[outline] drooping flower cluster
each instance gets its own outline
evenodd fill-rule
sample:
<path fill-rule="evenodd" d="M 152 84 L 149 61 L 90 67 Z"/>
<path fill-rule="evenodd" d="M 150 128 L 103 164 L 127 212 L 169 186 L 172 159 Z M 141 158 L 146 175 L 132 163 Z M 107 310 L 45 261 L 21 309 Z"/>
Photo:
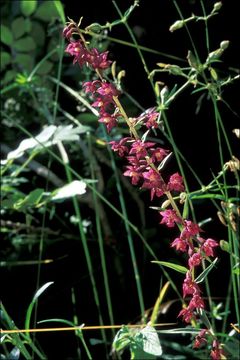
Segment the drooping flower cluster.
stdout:
<path fill-rule="evenodd" d="M 184 191 L 183 179 L 180 174 L 176 172 L 166 179 L 164 174 L 158 170 L 162 168 L 161 164 L 171 151 L 157 146 L 155 142 L 142 140 L 135 135 L 122 138 L 118 141 L 110 141 L 111 149 L 127 161 L 126 167 L 123 175 L 131 178 L 131 183 L 142 189 L 146 189 L 150 191 L 150 198 L 159 197 L 165 195 L 173 201 L 171 193 L 180 192 Z M 193 320 L 198 320 L 198 315 L 201 309 L 205 309 L 204 301 L 201 295 L 201 291 L 198 284 L 195 280 L 196 269 L 201 265 L 203 259 L 214 256 L 214 248 L 218 246 L 217 242 L 211 238 L 205 239 L 199 235 L 203 232 L 197 224 L 187 219 L 183 219 L 177 207 L 176 205 L 173 209 L 168 209 L 160 211 L 161 219 L 160 223 L 165 225 L 170 228 L 178 227 L 180 230 L 180 235 L 172 241 L 171 246 L 177 250 L 187 254 L 188 258 L 188 269 L 182 287 L 184 300 L 188 299 L 188 305 L 180 311 L 178 317 L 182 317 L 183 321 L 189 323 Z M 63 35 L 69 42 L 65 51 L 74 57 L 73 63 L 78 63 L 81 68 L 85 64 L 98 72 L 99 80 L 84 82 L 83 87 L 86 93 L 90 95 L 93 101 L 92 106 L 98 109 L 99 115 L 98 121 L 104 123 L 109 133 L 118 123 L 118 117 L 125 117 L 116 101 L 121 92 L 111 83 L 103 79 L 103 70 L 107 69 L 112 62 L 107 59 L 108 51 L 101 53 L 95 48 L 89 50 L 82 35 L 79 40 L 74 40 L 73 33 L 80 35 L 79 30 L 75 23 L 70 22 L 63 31 Z M 135 118 L 127 119 L 133 128 L 137 125 L 145 126 L 148 130 L 159 128 L 160 113 L 153 106 Z M 202 329 L 195 338 L 194 348 L 198 348 L 207 342 L 206 336 L 212 336 L 212 343 L 211 358 L 214 360 L 220 360 L 223 353 L 221 346 L 214 336 L 206 329 Z M 133 134 L 131 128 L 129 133 Z"/>

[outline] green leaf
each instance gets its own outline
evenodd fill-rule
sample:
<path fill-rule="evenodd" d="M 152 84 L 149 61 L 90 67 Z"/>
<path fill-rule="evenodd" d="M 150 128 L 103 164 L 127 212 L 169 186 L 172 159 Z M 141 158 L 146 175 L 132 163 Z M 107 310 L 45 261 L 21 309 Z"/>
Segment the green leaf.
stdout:
<path fill-rule="evenodd" d="M 13 36 L 11 30 L 6 26 L 1 24 L 0 31 L 0 36 L 1 42 L 5 44 L 6 45 L 11 45 L 13 41 Z"/>
<path fill-rule="evenodd" d="M 5 69 L 6 66 L 10 63 L 11 63 L 11 55 L 9 53 L 2 51 L 1 51 L 0 55 L 0 59 L 1 71 Z"/>
<path fill-rule="evenodd" d="M 54 1 L 45 1 L 40 5 L 34 15 L 34 17 L 41 20 L 46 22 L 50 22 L 53 18 L 57 18 L 59 17 L 59 13 L 58 10 L 55 5 Z"/>
<path fill-rule="evenodd" d="M 176 264 L 168 262 L 160 261 L 152 261 L 150 262 L 155 263 L 172 269 L 178 272 L 185 274 L 188 270 L 186 267 Z"/>
<path fill-rule="evenodd" d="M 240 274 L 240 268 L 235 268 L 237 269 L 232 270 L 232 273 L 239 276 Z"/>
<path fill-rule="evenodd" d="M 44 192 L 44 189 L 38 188 L 27 194 L 29 195 L 25 197 L 14 204 L 14 208 L 17 210 L 19 210 L 23 211 L 29 207 L 36 206 L 39 202 L 41 199 Z"/>
<path fill-rule="evenodd" d="M 24 19 L 24 28 L 26 33 L 30 33 L 30 32 L 32 29 L 32 22 L 29 18 L 25 18 L 27 19 Z"/>
<path fill-rule="evenodd" d="M 5 75 L 2 81 L 2 86 L 9 83 L 10 82 L 14 80 L 17 74 L 15 70 L 8 70 L 5 74 Z"/>
<path fill-rule="evenodd" d="M 25 19 L 22 17 L 16 17 L 18 18 L 14 19 L 11 25 L 12 30 L 14 38 L 17 39 L 19 39 L 25 32 Z"/>
<path fill-rule="evenodd" d="M 61 19 L 63 24 L 65 24 L 66 20 L 64 11 L 63 6 L 60 0 L 54 0 L 54 4 Z"/>
<path fill-rule="evenodd" d="M 197 278 L 195 280 L 196 283 L 200 283 L 203 282 L 203 281 L 206 277 L 208 274 L 216 264 L 218 260 L 218 258 L 216 258 Z"/>
<path fill-rule="evenodd" d="M 28 52 L 36 49 L 36 44 L 32 37 L 30 36 L 25 36 L 25 37 L 20 39 L 15 42 L 14 43 L 14 48 L 19 51 L 24 52 Z"/>
<path fill-rule="evenodd" d="M 28 307 L 26 315 L 25 324 L 25 329 L 29 329 L 30 327 L 30 322 L 33 309 L 35 304 L 39 297 L 49 286 L 53 284 L 53 282 L 47 282 L 47 283 L 43 285 L 40 289 L 38 289 L 33 298 L 29 306 Z"/>
<path fill-rule="evenodd" d="M 36 73 L 39 75 L 45 75 L 49 73 L 52 69 L 53 67 L 53 63 L 47 60 L 45 61 L 44 61 L 38 69 Z"/>
<path fill-rule="evenodd" d="M 38 47 L 39 46 L 43 46 L 45 41 L 45 32 L 42 25 L 35 21 L 33 21 L 32 24 L 32 34 L 31 34 L 34 40 Z"/>
<path fill-rule="evenodd" d="M 19 64 L 22 69 L 23 70 L 27 70 L 25 71 L 29 72 L 33 69 L 34 61 L 34 57 L 27 54 L 17 54 L 15 58 L 15 63 Z"/>
<path fill-rule="evenodd" d="M 122 350 L 129 345 L 130 345 L 131 339 L 131 335 L 129 329 L 126 327 L 128 326 L 123 326 L 117 333 L 113 341 L 112 347 L 118 352 Z"/>
<path fill-rule="evenodd" d="M 22 0 L 21 3 L 21 10 L 24 16 L 29 16 L 35 12 L 37 5 L 37 1 L 35 0 Z"/>

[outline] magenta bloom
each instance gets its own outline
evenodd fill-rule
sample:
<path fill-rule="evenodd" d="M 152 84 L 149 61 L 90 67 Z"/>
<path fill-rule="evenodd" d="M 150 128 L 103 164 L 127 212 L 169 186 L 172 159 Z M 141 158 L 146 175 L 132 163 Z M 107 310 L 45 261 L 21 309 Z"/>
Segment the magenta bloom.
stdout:
<path fill-rule="evenodd" d="M 63 37 L 64 37 L 69 40 L 70 40 L 71 37 L 73 32 L 74 32 L 75 28 L 75 25 L 72 23 L 68 24 L 63 30 Z"/>
<path fill-rule="evenodd" d="M 86 93 L 91 92 L 89 93 L 94 94 L 97 90 L 101 84 L 101 81 L 97 80 L 93 80 L 95 81 L 91 81 L 85 82 L 83 83 L 83 87 Z"/>
<path fill-rule="evenodd" d="M 135 154 L 137 158 L 138 159 L 146 157 L 148 154 L 146 149 L 150 147 L 155 146 L 155 143 L 151 142 L 144 142 L 140 140 L 137 140 L 133 142 L 131 149 L 129 153 L 130 154 Z"/>
<path fill-rule="evenodd" d="M 159 114 L 154 108 L 150 108 L 144 113 L 146 114 L 145 121 L 145 126 L 148 128 L 158 128 L 158 124 L 156 120 L 158 119 Z"/>
<path fill-rule="evenodd" d="M 151 201 L 153 198 L 155 194 L 158 197 L 162 196 L 166 190 L 166 188 L 165 184 L 162 179 L 162 178 L 158 172 L 153 169 L 151 169 L 147 172 L 144 172 L 143 174 L 144 182 L 142 186 L 142 188 L 146 188 L 151 190 Z"/>
<path fill-rule="evenodd" d="M 183 297 L 185 298 L 187 295 L 200 294 L 200 290 L 199 287 L 192 279 L 191 273 L 188 271 L 186 274 L 186 276 L 183 283 Z"/>
<path fill-rule="evenodd" d="M 133 185 L 137 185 L 139 181 L 142 177 L 142 175 L 140 171 L 139 172 L 139 167 L 130 165 L 129 164 L 126 168 L 128 169 L 123 173 L 124 176 L 128 176 L 132 178 L 131 182 L 132 182 Z"/>
<path fill-rule="evenodd" d="M 212 256 L 212 257 L 214 256 L 213 249 L 215 247 L 219 246 L 217 242 L 214 240 L 210 238 L 208 238 L 203 244 L 201 247 L 201 249 L 206 255 L 207 256 Z"/>
<path fill-rule="evenodd" d="M 170 178 L 168 184 L 168 191 L 178 191 L 180 192 L 185 190 L 183 183 L 183 179 L 181 175 L 178 173 L 174 173 Z"/>
<path fill-rule="evenodd" d="M 103 113 L 101 117 L 100 117 L 98 121 L 105 124 L 108 132 L 110 132 L 113 127 L 117 126 L 117 119 L 115 115 L 112 115 L 107 113 Z"/>
<path fill-rule="evenodd" d="M 221 354 L 222 355 L 225 357 L 224 351 L 223 350 L 220 345 L 220 343 L 216 340 L 213 341 L 213 345 L 210 355 L 212 360 L 221 360 L 222 358 Z"/>
<path fill-rule="evenodd" d="M 89 51 L 88 50 L 87 58 L 87 62 L 91 65 L 93 69 L 97 69 L 102 70 L 107 68 L 111 65 L 112 61 L 108 60 L 107 61 L 108 51 L 101 53 L 95 48 L 94 48 Z"/>
<path fill-rule="evenodd" d="M 181 238 L 177 238 L 171 243 L 171 247 L 175 247 L 177 251 L 179 251 L 186 252 L 187 250 L 188 245 L 187 241 Z"/>
<path fill-rule="evenodd" d="M 183 317 L 183 321 L 187 322 L 185 323 L 190 323 L 192 319 L 195 319 L 195 317 L 192 310 L 188 308 L 184 309 L 182 309 L 179 314 L 178 317 L 182 316 Z"/>
<path fill-rule="evenodd" d="M 105 97 L 109 97 L 112 98 L 114 96 L 118 96 L 120 93 L 113 84 L 105 82 L 102 82 L 101 86 L 97 89 L 97 92 L 101 95 Z"/>
<path fill-rule="evenodd" d="M 132 139 L 128 137 L 124 138 L 123 138 L 119 141 L 110 141 L 109 144 L 110 144 L 113 151 L 118 152 L 118 154 L 121 158 L 122 157 L 126 154 L 128 154 L 129 150 L 127 146 L 124 144 L 128 141 Z"/>
<path fill-rule="evenodd" d="M 169 154 L 169 150 L 161 149 L 163 148 L 158 147 L 158 148 L 151 150 L 151 158 L 153 163 L 156 162 L 160 162 Z"/>
<path fill-rule="evenodd" d="M 190 308 L 188 309 L 196 309 L 194 308 L 198 309 L 200 308 L 204 309 L 205 307 L 204 302 L 200 295 L 199 294 L 195 294 L 191 300 L 188 307 Z"/>
<path fill-rule="evenodd" d="M 166 224 L 167 227 L 174 227 L 175 225 L 175 223 L 180 223 L 181 221 L 181 220 L 177 215 L 175 211 L 176 210 L 167 209 L 169 210 L 161 211 L 160 213 L 163 217 L 160 223 L 161 224 Z"/>
<path fill-rule="evenodd" d="M 200 227 L 196 224 L 189 220 L 185 220 L 184 223 L 184 228 L 181 233 L 181 237 L 186 239 L 190 239 L 191 237 L 195 236 L 200 232 L 202 231 Z"/>
<path fill-rule="evenodd" d="M 202 256 L 200 253 L 201 252 L 197 252 L 195 253 L 189 258 L 188 263 L 190 269 L 192 269 L 192 268 L 201 264 Z"/>
<path fill-rule="evenodd" d="M 66 52 L 73 56 L 74 56 L 73 63 L 75 64 L 77 61 L 80 67 L 82 67 L 87 61 L 88 52 L 81 40 L 77 40 L 79 41 L 70 41 L 65 51 Z"/>
<path fill-rule="evenodd" d="M 207 344 L 207 340 L 206 337 L 207 331 L 206 329 L 202 329 L 199 334 L 195 337 L 195 342 L 194 340 L 193 348 L 199 348 L 203 345 L 206 345 Z"/>

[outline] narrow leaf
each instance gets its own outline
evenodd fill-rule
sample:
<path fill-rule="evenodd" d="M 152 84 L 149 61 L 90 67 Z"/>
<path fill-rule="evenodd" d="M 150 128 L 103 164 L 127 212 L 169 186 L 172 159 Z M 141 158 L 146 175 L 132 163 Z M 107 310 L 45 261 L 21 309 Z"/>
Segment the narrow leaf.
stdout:
<path fill-rule="evenodd" d="M 63 6 L 61 2 L 62 1 L 56 0 L 54 0 L 54 4 L 60 17 L 63 24 L 66 22 L 65 14 L 64 11 Z"/>
<path fill-rule="evenodd" d="M 152 261 L 150 262 L 155 263 L 172 269 L 178 272 L 185 274 L 188 270 L 186 267 L 176 264 L 168 262 L 160 261 Z"/>
<path fill-rule="evenodd" d="M 200 283 L 205 279 L 208 274 L 216 264 L 216 263 L 218 260 L 218 258 L 217 258 L 201 273 L 195 280 L 196 283 Z"/>

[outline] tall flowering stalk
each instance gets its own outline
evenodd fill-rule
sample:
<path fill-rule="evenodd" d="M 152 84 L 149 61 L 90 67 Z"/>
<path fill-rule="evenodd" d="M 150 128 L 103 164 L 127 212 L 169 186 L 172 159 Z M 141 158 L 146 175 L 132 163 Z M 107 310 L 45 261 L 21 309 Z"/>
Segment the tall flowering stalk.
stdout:
<path fill-rule="evenodd" d="M 160 223 L 170 228 L 178 227 L 179 235 L 170 244 L 175 250 L 186 254 L 188 270 L 182 285 L 183 297 L 185 301 L 185 305 L 178 315 L 186 323 L 196 324 L 206 317 L 205 310 L 206 306 L 202 296 L 202 292 L 196 280 L 196 272 L 204 260 L 212 261 L 209 259 L 214 257 L 214 249 L 219 246 L 216 240 L 203 237 L 203 230 L 191 220 L 183 218 L 177 205 L 173 198 L 177 194 L 185 190 L 182 176 L 177 172 L 167 177 L 161 170 L 166 159 L 170 154 L 170 150 L 160 147 L 154 142 L 145 141 L 136 130 L 136 125 L 145 128 L 149 131 L 158 128 L 161 113 L 153 107 L 141 114 L 136 118 L 129 119 L 119 100 L 120 92 L 115 85 L 104 78 L 104 71 L 111 66 L 107 51 L 101 53 L 95 48 L 89 48 L 77 24 L 71 20 L 63 30 L 63 35 L 69 43 L 65 51 L 74 57 L 73 64 L 78 63 L 80 67 L 87 66 L 93 69 L 98 76 L 97 80 L 90 81 L 83 83 L 83 89 L 92 99 L 92 106 L 98 109 L 99 115 L 99 122 L 105 124 L 108 133 L 119 124 L 119 119 L 124 119 L 129 127 L 129 136 L 117 141 L 110 141 L 109 143 L 113 151 L 126 160 L 126 164 L 123 175 L 130 178 L 132 184 L 142 189 L 147 189 L 150 193 L 150 201 L 156 198 L 168 197 L 167 203 L 169 207 L 159 212 L 161 219 Z M 212 347 L 210 355 L 213 360 L 226 359 L 222 347 L 211 328 L 209 321 L 205 321 L 206 329 L 201 329 L 194 342 L 193 347 L 198 348 L 211 341 Z M 75 40 L 76 33 L 79 38 Z"/>

